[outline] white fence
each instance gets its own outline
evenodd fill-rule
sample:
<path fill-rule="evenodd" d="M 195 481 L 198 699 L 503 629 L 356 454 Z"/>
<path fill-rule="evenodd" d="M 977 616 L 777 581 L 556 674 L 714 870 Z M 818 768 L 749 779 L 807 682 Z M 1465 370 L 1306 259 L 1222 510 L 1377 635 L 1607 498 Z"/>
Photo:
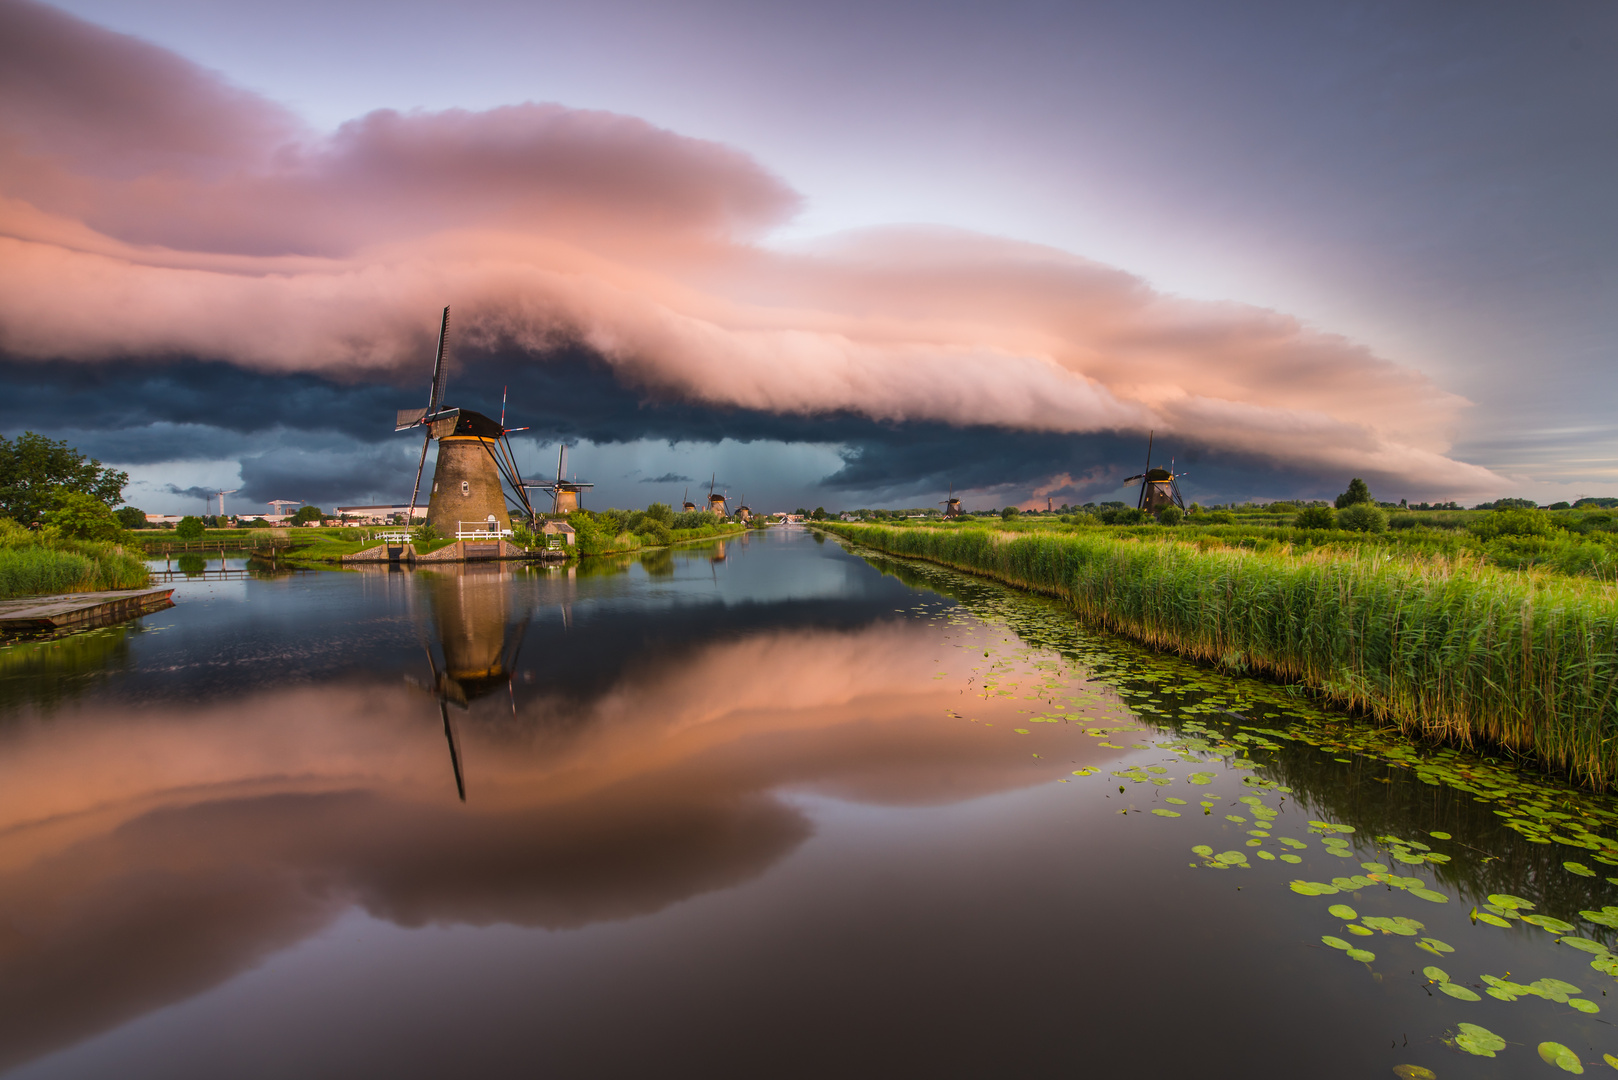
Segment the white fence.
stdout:
<path fill-rule="evenodd" d="M 512 535 L 512 529 L 499 529 L 497 523 L 493 524 L 487 521 L 481 521 L 468 522 L 462 521 L 457 523 L 456 540 L 477 539 L 491 539 L 502 538 L 509 539 Z M 468 525 L 475 526 L 471 529 L 467 529 Z"/>

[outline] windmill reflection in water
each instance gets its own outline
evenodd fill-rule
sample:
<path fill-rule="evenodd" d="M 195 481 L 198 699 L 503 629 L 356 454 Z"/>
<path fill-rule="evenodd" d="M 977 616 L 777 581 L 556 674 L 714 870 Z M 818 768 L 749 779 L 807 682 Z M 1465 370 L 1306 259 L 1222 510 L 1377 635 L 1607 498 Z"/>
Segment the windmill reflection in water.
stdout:
<path fill-rule="evenodd" d="M 512 619 L 512 578 L 517 571 L 503 563 L 479 564 L 471 563 L 418 572 L 424 580 L 439 651 L 435 656 L 432 642 L 422 641 L 431 675 L 430 685 L 411 678 L 412 683 L 436 697 L 459 798 L 466 801 L 464 762 L 450 706 L 468 713 L 475 702 L 505 689 L 513 716 L 517 715 L 513 682 L 522 645 L 533 615 L 531 610 Z"/>

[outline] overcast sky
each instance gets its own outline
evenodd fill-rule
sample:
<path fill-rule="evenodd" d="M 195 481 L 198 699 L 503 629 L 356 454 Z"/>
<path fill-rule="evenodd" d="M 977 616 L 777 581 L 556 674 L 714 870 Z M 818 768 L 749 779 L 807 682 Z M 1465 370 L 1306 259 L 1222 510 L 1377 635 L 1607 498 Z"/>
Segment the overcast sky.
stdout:
<path fill-rule="evenodd" d="M 416 448 L 389 436 L 391 409 L 419 404 L 438 306 L 464 308 L 455 383 L 493 412 L 500 385 L 528 387 L 511 408 L 536 426 L 529 460 L 553 463 L 556 438 L 588 440 L 571 458 L 601 506 L 672 497 L 648 478 L 716 473 L 756 506 L 918 504 L 963 487 L 969 505 L 1105 499 L 1141 462 L 1147 428 L 1192 468 L 1186 489 L 1201 500 L 1332 495 L 1359 473 L 1385 498 L 1618 495 L 1612 410 L 1618 318 L 1618 4 L 782 3 L 221 3 L 196 0 L 75 0 L 48 8 L 0 0 L 0 236 L 12 238 L 0 330 L 7 379 L 24 391 L 0 403 L 0 433 L 39 429 L 130 468 L 146 509 L 192 509 L 168 488 L 241 487 L 245 498 L 406 499 Z M 323 409 L 283 408 L 316 394 Z"/>

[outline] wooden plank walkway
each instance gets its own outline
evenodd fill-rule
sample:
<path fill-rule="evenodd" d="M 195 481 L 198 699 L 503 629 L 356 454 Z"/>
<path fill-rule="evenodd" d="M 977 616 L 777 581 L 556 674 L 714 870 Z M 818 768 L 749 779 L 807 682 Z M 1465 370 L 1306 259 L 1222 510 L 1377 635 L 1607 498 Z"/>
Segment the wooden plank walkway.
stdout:
<path fill-rule="evenodd" d="M 145 589 L 79 593 L 0 600 L 0 631 L 33 631 L 57 629 L 93 623 L 99 624 L 118 621 L 170 606 L 173 587 L 158 587 Z"/>

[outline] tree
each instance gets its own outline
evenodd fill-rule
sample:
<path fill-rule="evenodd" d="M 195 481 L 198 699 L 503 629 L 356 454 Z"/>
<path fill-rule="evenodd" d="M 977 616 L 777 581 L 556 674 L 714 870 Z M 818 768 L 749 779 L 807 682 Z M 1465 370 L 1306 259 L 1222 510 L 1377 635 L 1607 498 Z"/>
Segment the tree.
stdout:
<path fill-rule="evenodd" d="M 188 541 L 201 539 L 204 533 L 204 526 L 200 517 L 189 515 L 182 518 L 175 530 L 177 538 Z"/>
<path fill-rule="evenodd" d="M 810 516 L 815 520 L 825 520 L 827 516 L 827 513 L 823 507 L 817 507 Z"/>
<path fill-rule="evenodd" d="M 11 441 L 0 435 L 0 514 L 25 524 L 38 520 L 51 508 L 53 490 L 60 487 L 90 495 L 110 508 L 122 501 L 122 491 L 128 480 L 128 474 L 104 466 L 97 460 L 88 458 L 62 441 L 53 441 L 28 430 Z"/>
<path fill-rule="evenodd" d="M 300 525 L 310 521 L 321 521 L 325 515 L 317 506 L 307 505 L 299 508 L 293 516 L 292 525 Z"/>
<path fill-rule="evenodd" d="M 1347 490 L 1336 498 L 1335 505 L 1339 510 L 1352 505 L 1361 504 L 1374 504 L 1374 500 L 1366 483 L 1363 479 L 1356 477 L 1351 480 Z"/>
<path fill-rule="evenodd" d="M 145 513 L 141 509 L 131 506 L 123 506 L 115 512 L 115 516 L 124 529 L 139 529 L 146 528 L 148 524 Z"/>
<path fill-rule="evenodd" d="M 1018 509 L 1013 506 L 1007 506 L 1002 509 L 1000 516 L 1007 521 L 1015 519 L 1019 513 Z"/>
<path fill-rule="evenodd" d="M 43 523 L 56 527 L 64 537 L 78 540 L 107 541 L 116 539 L 122 531 L 120 523 L 106 504 L 90 494 L 58 487 L 53 493 L 51 507 L 42 517 Z"/>
<path fill-rule="evenodd" d="M 644 513 L 646 517 L 654 521 L 661 523 L 666 527 L 672 520 L 674 515 L 670 505 L 659 502 L 654 502 L 647 507 Z"/>

